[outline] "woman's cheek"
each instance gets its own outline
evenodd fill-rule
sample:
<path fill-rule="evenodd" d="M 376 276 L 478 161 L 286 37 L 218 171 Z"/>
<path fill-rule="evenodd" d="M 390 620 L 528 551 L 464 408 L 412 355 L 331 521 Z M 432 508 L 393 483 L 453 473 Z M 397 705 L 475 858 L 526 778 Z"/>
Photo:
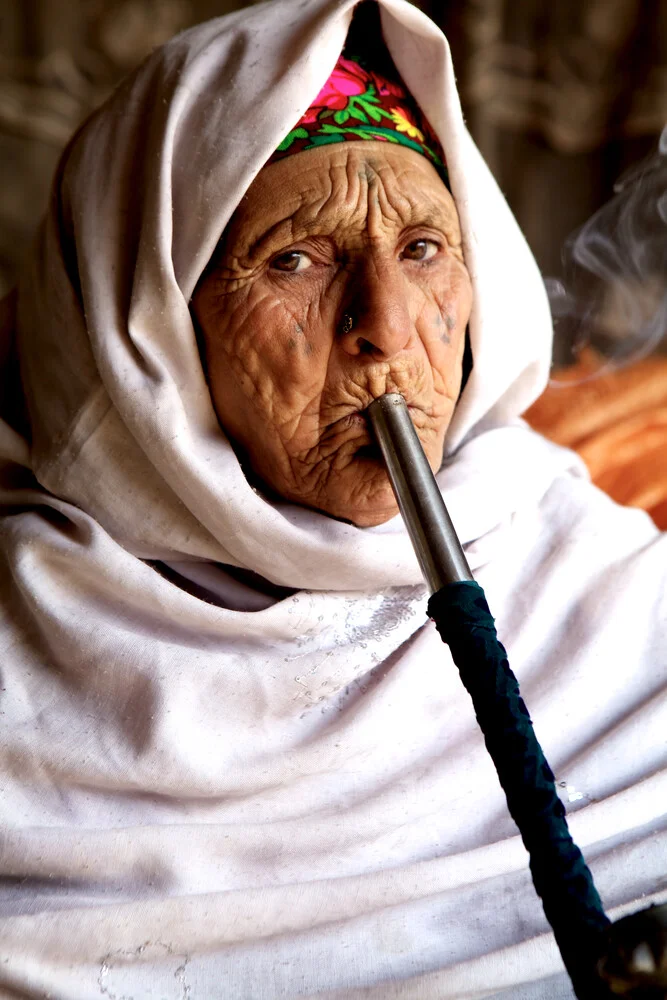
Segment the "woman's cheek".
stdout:
<path fill-rule="evenodd" d="M 462 262 L 453 261 L 450 285 L 451 292 L 450 297 L 454 318 L 459 328 L 465 328 L 468 324 L 472 307 L 472 284 L 468 270 Z"/>
<path fill-rule="evenodd" d="M 438 396 L 445 396 L 449 399 L 456 399 L 460 388 L 461 366 L 467 321 L 467 311 L 448 287 L 437 296 L 433 294 L 428 304 L 423 310 L 418 323 L 418 330 L 422 339 L 432 373 L 434 388 Z"/>
<path fill-rule="evenodd" d="M 280 297 L 276 295 L 266 299 L 263 309 L 253 318 L 253 340 L 272 376 L 287 390 L 291 387 L 300 395 L 310 391 L 325 380 L 332 343 L 335 322 L 334 311 L 319 288 L 310 288 L 308 282 L 301 282 L 299 287 L 295 281 L 296 289 L 291 288 Z"/>
<path fill-rule="evenodd" d="M 291 296 L 284 301 L 278 300 L 273 293 L 256 294 L 230 316 L 229 336 L 226 341 L 227 363 L 239 387 L 251 402 L 254 410 L 273 423 L 282 426 L 289 425 L 300 411 L 320 394 L 326 375 L 328 352 L 320 350 L 319 330 L 313 331 L 309 316 L 299 311 L 300 303 Z"/>

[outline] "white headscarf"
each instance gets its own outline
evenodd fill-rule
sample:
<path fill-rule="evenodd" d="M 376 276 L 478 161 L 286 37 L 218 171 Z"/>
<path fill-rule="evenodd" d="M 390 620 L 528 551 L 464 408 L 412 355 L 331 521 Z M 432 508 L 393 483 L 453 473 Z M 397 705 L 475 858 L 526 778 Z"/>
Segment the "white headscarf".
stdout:
<path fill-rule="evenodd" d="M 286 505 L 275 508 L 253 492 L 217 422 L 200 362 L 188 304 L 198 279 L 235 208 L 253 178 L 325 83 L 344 42 L 354 4 L 280 2 L 237 13 L 190 30 L 156 53 L 85 127 L 66 154 L 38 256 L 21 289 L 20 325 L 25 377 L 33 428 L 32 464 L 41 485 L 91 514 L 123 546 L 143 558 L 202 558 L 250 568 L 278 584 L 319 589 L 365 589 L 420 580 L 410 545 L 398 520 L 393 533 L 393 560 L 386 561 L 386 538 Z M 474 283 L 475 303 L 470 329 L 475 366 L 449 432 L 448 447 L 454 450 L 481 422 L 492 427 L 520 414 L 544 386 L 549 362 L 550 318 L 541 280 L 520 232 L 464 127 L 445 38 L 421 13 L 408 5 L 392 3 L 382 7 L 385 38 L 400 71 L 442 140 L 463 229 L 466 261 Z M 509 507 L 485 512 L 484 520 L 506 516 L 525 496 L 527 477 L 513 471 Z M 468 542 L 480 533 L 476 523 L 460 524 Z"/>
<path fill-rule="evenodd" d="M 355 0 L 274 0 L 187 31 L 149 58 L 77 135 L 63 157 L 47 218 L 19 289 L 16 331 L 33 441 L 0 422 L 2 524 L 0 577 L 6 609 L 0 806 L 7 829 L 0 866 L 17 884 L 0 907 L 0 987 L 6 996 L 113 997 L 478 997 L 557 973 L 559 962 L 525 872 L 525 859 L 448 653 L 425 620 L 425 589 L 400 518 L 376 529 L 359 529 L 287 503 L 272 504 L 250 487 L 215 416 L 203 374 L 188 304 L 195 285 L 237 204 L 258 171 L 323 86 L 343 46 Z M 382 29 L 394 62 L 443 143 L 476 302 L 469 327 L 475 366 L 452 421 L 440 483 L 476 575 L 486 588 L 542 737 L 587 818 L 579 834 L 607 861 L 609 851 L 623 854 L 622 872 L 609 878 L 620 904 L 652 891 L 664 841 L 641 839 L 636 829 L 656 821 L 657 736 L 639 741 L 629 721 L 638 710 L 660 731 L 656 675 L 665 549 L 645 516 L 620 511 L 587 484 L 577 458 L 548 444 L 515 419 L 543 388 L 549 363 L 550 318 L 539 274 L 508 208 L 464 127 L 445 38 L 425 16 L 403 0 L 382 0 Z M 219 564 L 238 567 L 297 592 L 277 599 L 234 584 Z M 619 595 L 612 570 L 623 564 L 624 581 L 642 575 L 641 601 Z M 641 879 L 626 855 L 642 843 Z M 628 644 L 628 620 L 641 638 Z"/>

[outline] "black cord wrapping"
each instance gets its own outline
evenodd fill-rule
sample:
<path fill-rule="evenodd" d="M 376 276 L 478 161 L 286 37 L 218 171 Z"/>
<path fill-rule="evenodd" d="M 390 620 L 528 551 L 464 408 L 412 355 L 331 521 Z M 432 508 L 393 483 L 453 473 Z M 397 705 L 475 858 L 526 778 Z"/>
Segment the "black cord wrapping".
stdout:
<path fill-rule="evenodd" d="M 518 683 L 510 668 L 505 650 L 499 640 L 482 588 L 473 581 L 460 581 L 445 586 L 430 598 L 428 612 L 444 642 L 448 645 L 463 682 L 472 699 L 476 716 L 506 796 L 509 811 L 517 826 L 530 857 L 530 868 L 536 891 L 540 897 L 577 997 L 581 1000 L 609 1000 L 613 995 L 597 974 L 597 961 L 604 948 L 609 924 L 590 872 L 568 829 L 563 805 L 557 795 L 554 777 L 536 737 L 528 711 L 520 695 Z"/>

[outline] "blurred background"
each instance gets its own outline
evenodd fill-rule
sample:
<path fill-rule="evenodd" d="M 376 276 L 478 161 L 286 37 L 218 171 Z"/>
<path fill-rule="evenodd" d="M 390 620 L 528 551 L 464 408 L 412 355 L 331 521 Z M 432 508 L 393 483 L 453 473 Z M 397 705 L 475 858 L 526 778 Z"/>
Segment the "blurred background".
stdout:
<path fill-rule="evenodd" d="M 450 39 L 466 117 L 475 138 L 510 203 L 545 275 L 559 276 L 562 241 L 612 195 L 614 181 L 626 167 L 654 150 L 667 117 L 667 1 L 659 0 L 422 0 L 417 4 L 439 24 Z M 192 24 L 245 5 L 237 0 L 3 0 L 0 15 L 0 295 L 10 287 L 45 205 L 58 154 L 77 125 L 152 48 Z"/>
<path fill-rule="evenodd" d="M 439 24 L 450 40 L 464 111 L 471 131 L 513 209 L 547 281 L 555 323 L 554 366 L 548 388 L 525 415 L 534 428 L 581 454 L 595 482 L 618 501 L 648 510 L 659 526 L 667 530 L 667 127 L 667 0 L 417 0 L 417 5 Z M 153 48 L 190 25 L 244 6 L 244 0 L 2 0 L 0 7 L 0 298 L 12 285 L 47 201 L 51 179 L 61 150 L 78 125 Z"/>

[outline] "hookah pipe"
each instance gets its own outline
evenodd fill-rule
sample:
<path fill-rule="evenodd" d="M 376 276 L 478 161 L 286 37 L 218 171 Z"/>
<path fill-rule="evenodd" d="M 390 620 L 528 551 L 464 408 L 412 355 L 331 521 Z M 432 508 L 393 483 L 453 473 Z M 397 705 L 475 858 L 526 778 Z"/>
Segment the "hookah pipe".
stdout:
<path fill-rule="evenodd" d="M 528 852 L 531 875 L 578 1000 L 608 1000 L 621 994 L 634 1000 L 663 1000 L 667 995 L 667 906 L 652 907 L 612 924 L 605 914 L 590 871 L 569 832 L 564 807 L 557 795 L 554 777 L 538 741 L 504 649 L 499 640 L 482 588 L 476 584 L 402 396 L 391 392 L 372 402 L 367 412 L 386 465 L 390 481 L 431 596 L 427 608 L 443 641 L 448 645 L 463 682 L 472 699 L 475 713 L 507 799 L 508 807 Z"/>

